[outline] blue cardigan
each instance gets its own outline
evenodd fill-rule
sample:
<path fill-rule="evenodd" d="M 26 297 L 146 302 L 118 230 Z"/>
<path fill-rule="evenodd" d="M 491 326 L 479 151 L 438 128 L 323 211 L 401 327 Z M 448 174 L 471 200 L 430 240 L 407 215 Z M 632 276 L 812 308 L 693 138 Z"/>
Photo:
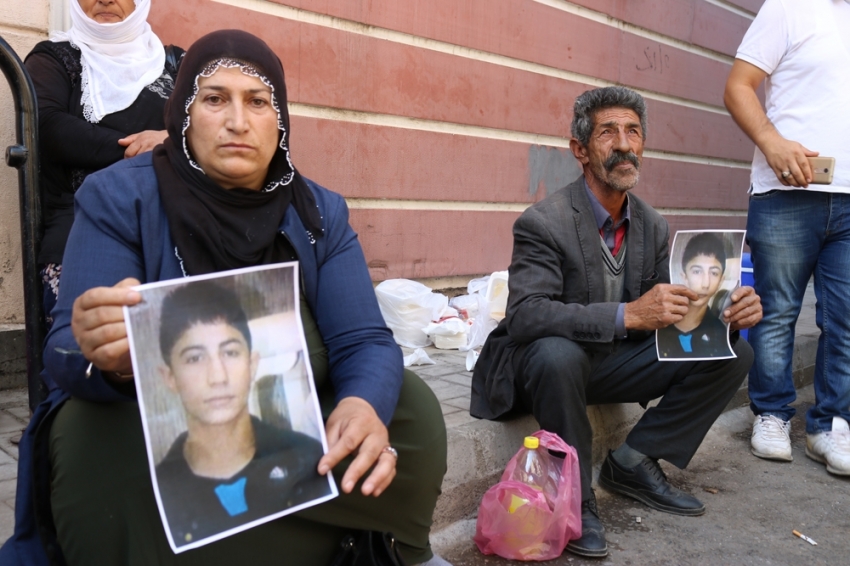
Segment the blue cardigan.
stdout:
<path fill-rule="evenodd" d="M 84 375 L 89 362 L 80 354 L 70 326 L 73 301 L 90 287 L 111 286 L 130 276 L 144 283 L 184 277 L 161 202 L 150 152 L 90 175 L 76 194 L 75 219 L 64 256 L 58 302 L 53 311 L 54 325 L 45 342 L 43 377 L 52 391 L 46 402 L 38 407 L 20 444 L 15 533 L 0 550 L 0 564 L 47 564 L 34 517 L 34 507 L 43 501 L 46 473 L 46 439 L 36 443 L 38 426 L 49 419 L 69 396 L 96 402 L 135 401 L 134 397 L 119 392 L 96 369 L 88 379 Z M 293 244 L 299 258 L 302 289 L 328 350 L 330 378 L 337 402 L 344 397 L 357 396 L 369 402 L 386 425 L 391 420 L 400 392 L 403 369 L 401 353 L 381 315 L 359 241 L 348 223 L 348 209 L 342 197 L 308 180 L 322 217 L 323 236 L 311 245 L 305 227 L 291 206 L 279 228 Z"/>

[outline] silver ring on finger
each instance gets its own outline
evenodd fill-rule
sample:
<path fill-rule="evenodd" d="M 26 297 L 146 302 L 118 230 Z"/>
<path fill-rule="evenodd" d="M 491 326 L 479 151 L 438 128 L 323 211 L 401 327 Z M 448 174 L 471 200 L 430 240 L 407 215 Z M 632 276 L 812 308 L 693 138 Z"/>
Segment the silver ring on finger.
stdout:
<path fill-rule="evenodd" d="M 398 459 L 398 453 L 396 449 L 389 445 L 388 445 L 382 449 L 381 453 L 386 453 L 391 455 L 396 461 L 397 463 Z"/>
<path fill-rule="evenodd" d="M 786 170 L 781 172 L 781 175 L 783 179 L 786 179 L 791 176 L 791 172 Z"/>

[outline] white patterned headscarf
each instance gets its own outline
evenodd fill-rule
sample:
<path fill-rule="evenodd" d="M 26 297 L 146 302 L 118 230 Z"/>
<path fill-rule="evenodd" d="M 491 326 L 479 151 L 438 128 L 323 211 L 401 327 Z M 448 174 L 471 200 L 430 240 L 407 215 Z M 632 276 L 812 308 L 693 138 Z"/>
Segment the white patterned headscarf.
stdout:
<path fill-rule="evenodd" d="M 147 22 L 152 0 L 135 0 L 135 10 L 121 22 L 104 24 L 94 21 L 84 13 L 77 0 L 69 0 L 71 27 L 68 31 L 54 34 L 51 40 L 55 42 L 68 41 L 81 51 L 82 73 L 82 103 L 85 118 L 92 123 L 98 123 L 105 116 L 125 109 L 132 105 L 143 89 L 162 75 L 165 62 L 165 55 L 163 45 Z"/>

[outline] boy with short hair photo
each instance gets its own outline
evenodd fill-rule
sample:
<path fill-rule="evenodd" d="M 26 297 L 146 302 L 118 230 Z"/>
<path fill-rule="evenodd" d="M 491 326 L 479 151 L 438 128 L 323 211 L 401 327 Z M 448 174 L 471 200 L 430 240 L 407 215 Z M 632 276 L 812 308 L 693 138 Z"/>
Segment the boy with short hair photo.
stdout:
<path fill-rule="evenodd" d="M 180 397 L 188 429 L 178 436 L 165 456 L 155 467 L 162 501 L 175 545 L 179 546 L 211 536 L 331 493 L 328 478 L 317 473 L 318 463 L 323 454 L 322 444 L 311 436 L 267 424 L 249 413 L 248 400 L 259 362 L 259 352 L 252 349 L 252 338 L 246 315 L 235 292 L 211 281 L 201 281 L 178 287 L 163 299 L 159 342 L 163 363 L 158 370 L 167 388 Z"/>
<path fill-rule="evenodd" d="M 669 360 L 719 358 L 728 358 L 735 357 L 729 342 L 728 323 L 722 320 L 722 312 L 713 312 L 712 301 L 723 283 L 727 259 L 726 246 L 721 233 L 709 232 L 701 232 L 687 240 L 681 261 L 680 281 L 674 281 L 685 285 L 698 294 L 700 298 L 689 303 L 688 311 L 680 321 L 657 331 L 656 341 L 659 360 Z M 677 272 L 671 267 L 671 274 Z M 674 251 L 677 246 L 674 241 Z"/>

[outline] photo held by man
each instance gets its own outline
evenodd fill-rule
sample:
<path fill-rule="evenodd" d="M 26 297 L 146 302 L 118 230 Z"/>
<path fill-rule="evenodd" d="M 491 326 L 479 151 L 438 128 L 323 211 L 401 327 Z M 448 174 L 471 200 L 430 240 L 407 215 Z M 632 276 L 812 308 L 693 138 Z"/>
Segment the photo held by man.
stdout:
<path fill-rule="evenodd" d="M 532 413 L 542 429 L 554 432 L 577 450 L 580 468 L 582 537 L 567 543 L 567 551 L 586 557 L 605 557 L 609 550 L 592 487 L 592 431 L 586 410 L 589 404 L 647 402 L 660 397 L 660 403 L 648 408 L 620 446 L 607 454 L 599 476 L 599 485 L 664 512 L 687 516 L 702 515 L 707 509 L 700 500 L 670 484 L 658 462 L 662 459 L 680 468 L 687 466 L 709 429 L 744 380 L 752 362 L 752 350 L 736 331 L 754 326 L 761 318 L 760 300 L 751 287 L 736 289 L 723 316 L 730 324 L 735 358 L 705 361 L 658 361 L 654 331 L 682 321 L 699 294 L 686 286 L 669 284 L 669 227 L 661 215 L 629 191 L 638 184 L 648 124 L 646 105 L 641 95 L 625 87 L 605 87 L 587 91 L 575 100 L 570 148 L 584 171 L 579 179 L 528 208 L 515 223 L 506 317 L 489 336 L 474 370 L 470 413 L 477 418 L 498 419 L 517 413 Z"/>
<path fill-rule="evenodd" d="M 730 357 L 735 356 L 729 345 L 729 328 L 721 313 L 725 301 L 717 299 L 724 299 L 735 289 L 721 289 L 727 270 L 727 249 L 722 233 L 708 232 L 693 233 L 679 232 L 674 240 L 671 262 L 671 277 L 674 282 L 683 284 L 698 294 L 698 299 L 689 302 L 687 313 L 680 321 L 657 330 L 658 359 L 700 359 Z M 681 260 L 676 262 L 676 248 L 680 248 Z M 743 232 L 738 232 L 739 241 L 743 241 Z M 737 255 L 737 263 L 740 270 L 740 254 Z"/>

